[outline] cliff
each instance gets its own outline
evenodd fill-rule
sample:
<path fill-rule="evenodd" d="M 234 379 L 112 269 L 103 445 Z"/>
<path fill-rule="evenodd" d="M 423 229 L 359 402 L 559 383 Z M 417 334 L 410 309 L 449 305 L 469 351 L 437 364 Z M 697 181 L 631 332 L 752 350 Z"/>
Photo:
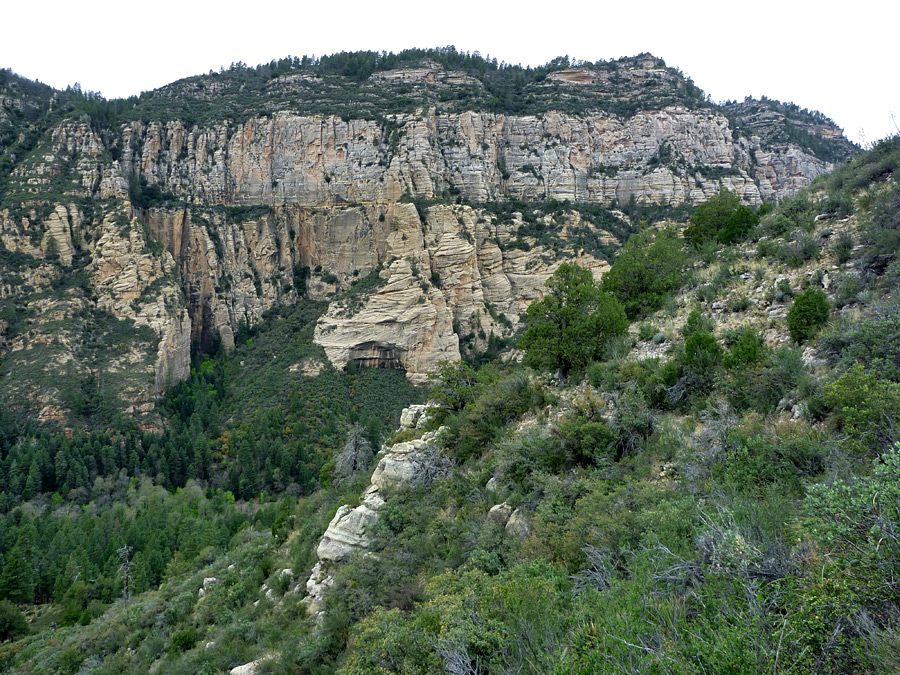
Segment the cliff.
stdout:
<path fill-rule="evenodd" d="M 185 80 L 124 105 L 30 88 L 6 73 L 2 101 L 0 248 L 0 386 L 3 396 L 59 420 L 76 408 L 86 417 L 101 404 L 150 413 L 154 397 L 188 375 L 191 347 L 203 350 L 218 342 L 230 349 L 239 326 L 257 323 L 268 309 L 306 297 L 332 301 L 314 335 L 333 363 L 404 368 L 413 382 L 422 382 L 438 361 L 476 352 L 513 335 L 523 313 L 560 261 L 576 256 L 600 277 L 614 248 L 637 225 L 618 209 L 635 204 L 692 205 L 726 187 L 750 204 L 782 199 L 809 184 L 852 148 L 830 121 L 765 101 L 719 107 L 708 103 L 690 81 L 647 54 L 629 60 L 575 67 L 565 62 L 514 87 L 494 74 L 428 61 L 348 76 L 327 65 L 276 67 L 263 77 L 251 68 Z M 103 348 L 88 348 L 98 312 L 108 319 Z M 348 93 L 360 98 L 355 117 L 338 114 Z"/>

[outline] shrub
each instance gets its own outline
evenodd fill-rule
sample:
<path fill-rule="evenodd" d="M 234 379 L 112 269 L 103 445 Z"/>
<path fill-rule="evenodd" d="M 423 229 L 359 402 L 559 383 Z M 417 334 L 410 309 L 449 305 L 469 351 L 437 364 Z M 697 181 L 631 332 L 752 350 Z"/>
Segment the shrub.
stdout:
<path fill-rule="evenodd" d="M 701 331 L 711 332 L 714 328 L 713 321 L 702 314 L 698 309 L 694 309 L 689 314 L 685 324 L 682 329 L 682 335 L 686 338 L 695 333 Z"/>
<path fill-rule="evenodd" d="M 821 326 L 825 324 L 829 318 L 830 306 L 824 291 L 814 288 L 809 288 L 796 297 L 786 317 L 788 328 L 792 338 L 800 343 L 804 342 L 815 336 Z"/>
<path fill-rule="evenodd" d="M 825 465 L 822 439 L 802 428 L 789 427 L 788 432 L 776 436 L 770 433 L 755 433 L 747 434 L 732 432 L 727 440 L 728 451 L 721 466 L 712 473 L 737 490 L 753 492 L 770 485 L 781 485 L 795 494 L 802 494 L 801 479 L 816 476 L 824 470 Z"/>
<path fill-rule="evenodd" d="M 685 340 L 683 364 L 699 372 L 707 372 L 715 368 L 721 362 L 723 351 L 722 347 L 711 333 L 701 330 L 693 333 Z"/>
<path fill-rule="evenodd" d="M 193 648 L 199 639 L 197 631 L 192 626 L 175 632 L 172 636 L 170 650 L 174 653 L 181 652 L 185 652 Z"/>
<path fill-rule="evenodd" d="M 723 365 L 729 369 L 742 369 L 760 362 L 766 357 L 768 350 L 762 335 L 752 328 L 746 327 L 736 331 L 728 353 L 723 360 Z"/>
<path fill-rule="evenodd" d="M 683 285 L 686 279 L 685 268 L 687 260 L 683 248 L 672 230 L 663 230 L 655 235 L 648 231 L 635 234 L 631 236 L 601 281 L 601 289 L 615 296 L 622 304 L 628 317 L 632 320 L 662 307 L 668 295 Z"/>
<path fill-rule="evenodd" d="M 818 239 L 800 230 L 796 230 L 792 235 L 790 243 L 783 247 L 777 252 L 777 256 L 780 261 L 791 267 L 797 267 L 810 260 L 816 257 L 820 247 L 820 244 Z"/>
<path fill-rule="evenodd" d="M 879 259 L 893 260 L 900 249 L 900 189 L 893 185 L 878 192 L 873 200 L 868 217 L 861 228 L 860 234 L 861 242 L 867 246 L 866 256 L 868 260 L 873 262 Z"/>
<path fill-rule="evenodd" d="M 612 459 L 612 449 L 615 438 L 613 432 L 606 423 L 601 420 L 576 414 L 564 418 L 558 425 L 555 431 L 561 441 L 569 463 L 581 465 L 600 465 Z"/>
<path fill-rule="evenodd" d="M 20 636 L 28 633 L 28 625 L 24 616 L 15 604 L 5 599 L 0 600 L 0 641 L 4 641 L 8 639 L 14 639 Z"/>
<path fill-rule="evenodd" d="M 866 373 L 861 364 L 857 363 L 839 379 L 825 387 L 825 401 L 834 411 L 837 423 L 848 436 L 848 447 L 858 452 L 878 452 L 899 438 L 894 429 L 900 421 L 900 384 L 880 379 L 873 373 Z"/>
<path fill-rule="evenodd" d="M 836 261 L 839 265 L 843 265 L 850 260 L 853 247 L 853 240 L 851 235 L 846 232 L 842 232 L 838 237 L 832 249 Z"/>
<path fill-rule="evenodd" d="M 722 244 L 734 243 L 743 239 L 759 223 L 759 216 L 748 206 L 741 204 L 740 199 L 734 192 L 723 188 L 717 195 L 699 205 L 690 219 L 690 224 L 684 233 L 685 239 L 694 246 L 698 247 L 705 242 L 716 241 Z"/>
<path fill-rule="evenodd" d="M 724 384 L 725 394 L 730 404 L 737 410 L 754 410 L 763 414 L 771 412 L 786 395 L 803 383 L 808 376 L 799 350 L 785 347 L 772 354 L 768 354 L 768 348 L 763 345 L 764 351 L 755 363 L 740 364 L 736 354 L 733 362 L 729 353 L 724 361 L 731 370 L 731 374 Z M 750 344 L 745 352 L 741 349 L 743 358 L 749 358 L 756 347 Z"/>
<path fill-rule="evenodd" d="M 822 337 L 822 342 L 827 349 L 840 357 L 841 362 L 848 367 L 855 362 L 861 363 L 867 371 L 873 371 L 880 377 L 900 383 L 900 304 L 894 301 L 872 307 L 872 316 L 852 321 L 844 320 L 837 322 L 837 326 Z M 851 283 L 857 280 L 851 275 L 846 281 Z"/>
<path fill-rule="evenodd" d="M 652 323 L 648 322 L 642 322 L 638 328 L 638 336 L 640 340 L 647 341 L 651 340 L 657 332 L 656 327 Z"/>

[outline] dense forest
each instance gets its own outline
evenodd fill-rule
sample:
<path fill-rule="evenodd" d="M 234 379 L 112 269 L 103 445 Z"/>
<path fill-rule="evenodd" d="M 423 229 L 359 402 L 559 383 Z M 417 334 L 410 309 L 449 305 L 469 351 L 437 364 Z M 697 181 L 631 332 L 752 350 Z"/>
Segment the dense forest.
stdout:
<path fill-rule="evenodd" d="M 0 413 L 0 669 L 18 673 L 222 673 L 253 660 L 258 673 L 891 673 L 898 665 L 900 520 L 900 304 L 896 292 L 900 269 L 900 194 L 895 181 L 900 139 L 879 143 L 781 205 L 749 209 L 725 191 L 676 222 L 644 228 L 629 239 L 599 283 L 574 264 L 561 264 L 517 339 L 521 363 L 503 356 L 442 365 L 427 391 L 411 387 L 400 371 L 330 367 L 297 378 L 283 365 L 321 354 L 310 339 L 321 305 L 307 301 L 270 313 L 261 325 L 240 331 L 234 352 L 196 353 L 190 378 L 158 401 L 162 426 L 142 429 L 125 416 L 107 417 L 104 425 L 65 430 Z M 379 447 L 431 437 L 451 467 L 428 483 L 388 492 L 367 550 L 337 566 L 319 618 L 308 617 L 303 598 L 318 541 L 339 505 L 359 506 Z M 319 60 L 316 67 L 359 78 L 399 62 L 359 56 Z M 425 424 L 396 431 L 401 408 L 430 399 Z M 472 57 L 454 56 L 453 67 L 473 67 Z"/>

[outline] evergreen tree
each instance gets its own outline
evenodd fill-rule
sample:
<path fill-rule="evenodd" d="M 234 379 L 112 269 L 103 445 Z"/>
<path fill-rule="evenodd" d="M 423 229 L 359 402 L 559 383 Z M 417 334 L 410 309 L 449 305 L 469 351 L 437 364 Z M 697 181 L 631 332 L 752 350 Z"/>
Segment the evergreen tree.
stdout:
<path fill-rule="evenodd" d="M 581 371 L 591 362 L 600 358 L 604 347 L 610 338 L 627 331 L 628 321 L 622 305 L 611 295 L 600 290 L 589 270 L 572 263 L 563 263 L 547 283 L 549 292 L 544 299 L 529 306 L 527 314 L 528 326 L 519 344 L 526 354 L 525 363 L 538 368 L 558 369 L 565 375 L 574 370 Z"/>
<path fill-rule="evenodd" d="M 6 557 L 0 581 L 0 596 L 18 603 L 30 603 L 34 602 L 35 582 L 34 555 L 33 546 L 36 533 L 34 526 L 30 521 L 26 521 L 20 526 L 15 545 Z"/>

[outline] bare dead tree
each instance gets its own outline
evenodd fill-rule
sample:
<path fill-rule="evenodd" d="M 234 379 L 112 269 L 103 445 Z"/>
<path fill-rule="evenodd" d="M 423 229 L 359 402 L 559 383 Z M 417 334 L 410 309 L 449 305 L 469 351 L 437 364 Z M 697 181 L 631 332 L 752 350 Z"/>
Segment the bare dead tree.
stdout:
<path fill-rule="evenodd" d="M 438 448 L 430 446 L 424 451 L 411 458 L 416 467 L 415 478 L 414 484 L 422 486 L 426 486 L 432 483 L 434 480 L 448 476 L 451 472 L 454 465 L 451 459 L 441 454 Z"/>
<path fill-rule="evenodd" d="M 599 549 L 587 543 L 583 548 L 589 565 L 570 578 L 574 581 L 572 594 L 576 596 L 588 588 L 592 587 L 598 590 L 603 590 L 609 586 L 613 578 L 612 570 L 607 561 L 607 556 Z"/>
<path fill-rule="evenodd" d="M 126 545 L 116 550 L 117 552 L 120 564 L 118 570 L 119 575 L 122 579 L 123 583 L 123 588 L 122 597 L 125 604 L 129 603 L 131 599 L 133 588 L 133 547 Z"/>
<path fill-rule="evenodd" d="M 443 664 L 443 670 L 446 675 L 480 675 L 482 671 L 473 660 L 469 654 L 465 642 L 458 636 L 454 636 L 450 638 L 442 638 L 437 645 L 437 650 Z"/>
<path fill-rule="evenodd" d="M 342 482 L 351 478 L 355 473 L 365 470 L 370 466 L 374 453 L 372 444 L 365 436 L 365 429 L 357 421 L 350 429 L 345 443 L 336 460 L 334 472 L 336 482 Z"/>

